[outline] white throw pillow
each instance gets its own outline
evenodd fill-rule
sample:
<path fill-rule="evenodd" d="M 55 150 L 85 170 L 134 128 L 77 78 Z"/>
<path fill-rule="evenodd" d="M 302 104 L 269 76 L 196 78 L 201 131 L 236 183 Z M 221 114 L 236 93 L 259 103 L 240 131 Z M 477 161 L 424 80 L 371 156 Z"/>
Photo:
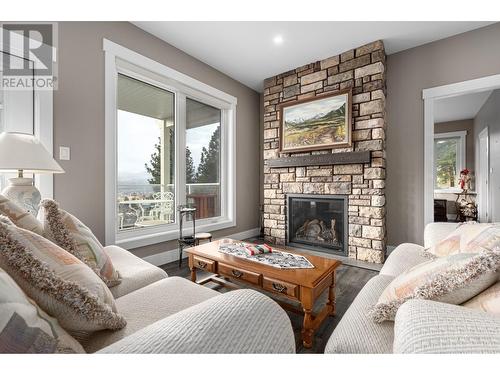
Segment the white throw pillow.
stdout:
<path fill-rule="evenodd" d="M 485 251 L 479 254 L 467 253 L 451 255 L 447 257 L 438 258 L 419 264 L 396 277 L 386 288 L 379 298 L 378 303 L 368 312 L 374 321 L 379 323 L 388 320 L 394 320 L 398 308 L 409 299 L 428 299 L 453 304 L 461 304 L 475 296 L 496 282 L 498 278 L 498 271 L 500 267 L 500 251 Z"/>
<path fill-rule="evenodd" d="M 57 320 L 51 317 L 42 310 L 33 300 L 29 299 L 14 281 L 4 270 L 0 269 L 0 353 L 83 353 L 85 352 L 81 345 L 72 337 L 62 329 Z"/>
<path fill-rule="evenodd" d="M 19 228 L 4 217 L 0 217 L 0 265 L 16 282 L 27 295 L 34 300 L 46 312 L 57 319 L 61 326 L 75 335 L 82 336 L 89 332 L 107 329 L 122 329 L 126 324 L 125 319 L 117 313 L 114 298 L 106 285 L 90 268 L 68 252 L 46 239 L 30 231 Z"/>
<path fill-rule="evenodd" d="M 118 271 L 114 267 L 110 257 L 106 253 L 102 245 L 94 235 L 90 229 L 74 216 L 60 208 L 54 200 L 46 199 L 41 202 L 38 217 L 43 224 L 44 232 L 44 236 L 79 259 L 93 269 L 98 274 L 108 287 L 116 286 L 122 281 Z"/>

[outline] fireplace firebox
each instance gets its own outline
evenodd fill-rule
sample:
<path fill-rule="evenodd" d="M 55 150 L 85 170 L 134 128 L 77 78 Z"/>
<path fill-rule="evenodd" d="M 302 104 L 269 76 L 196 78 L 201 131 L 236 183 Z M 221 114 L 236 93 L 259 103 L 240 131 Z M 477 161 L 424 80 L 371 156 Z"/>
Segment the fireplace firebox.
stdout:
<path fill-rule="evenodd" d="M 317 195 L 289 194 L 287 198 L 287 244 L 304 247 L 316 250 L 347 256 L 348 228 L 347 217 L 348 219 L 347 196 L 337 195 Z"/>

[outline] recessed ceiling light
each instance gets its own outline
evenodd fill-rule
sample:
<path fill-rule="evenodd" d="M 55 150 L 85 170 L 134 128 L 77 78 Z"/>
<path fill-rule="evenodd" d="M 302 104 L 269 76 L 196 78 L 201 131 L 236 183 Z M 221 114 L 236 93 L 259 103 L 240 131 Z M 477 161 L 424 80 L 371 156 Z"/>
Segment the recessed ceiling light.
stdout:
<path fill-rule="evenodd" d="M 278 35 L 273 38 L 273 42 L 277 45 L 278 45 L 282 44 L 284 40 L 282 36 L 280 35 Z"/>

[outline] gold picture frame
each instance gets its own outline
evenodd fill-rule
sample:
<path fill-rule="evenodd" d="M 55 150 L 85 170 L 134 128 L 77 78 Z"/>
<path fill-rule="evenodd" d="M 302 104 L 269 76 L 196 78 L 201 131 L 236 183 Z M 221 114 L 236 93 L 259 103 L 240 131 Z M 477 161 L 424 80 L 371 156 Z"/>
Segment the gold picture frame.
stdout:
<path fill-rule="evenodd" d="M 283 104 L 280 107 L 280 152 L 304 152 L 350 146 L 352 134 L 352 89 L 346 89 L 329 94 Z"/>

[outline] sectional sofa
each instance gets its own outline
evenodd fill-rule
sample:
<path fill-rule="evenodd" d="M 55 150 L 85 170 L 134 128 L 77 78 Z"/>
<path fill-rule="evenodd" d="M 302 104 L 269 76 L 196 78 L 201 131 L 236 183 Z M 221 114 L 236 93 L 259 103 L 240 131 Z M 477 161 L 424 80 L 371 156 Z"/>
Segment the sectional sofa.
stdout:
<path fill-rule="evenodd" d="M 295 353 L 295 340 L 290 321 L 286 313 L 278 304 L 268 297 L 252 290 L 239 290 L 222 294 L 179 277 L 170 277 L 161 269 L 137 257 L 128 251 L 116 246 L 109 246 L 104 249 L 111 258 L 114 265 L 120 272 L 123 281 L 118 285 L 110 289 L 116 300 L 117 310 L 127 319 L 127 327 L 117 331 L 97 331 L 81 343 L 88 353 L 263 353 Z"/>
<path fill-rule="evenodd" d="M 431 223 L 426 226 L 424 236 L 424 246 L 408 243 L 399 245 L 389 256 L 379 274 L 371 279 L 360 292 L 344 315 L 329 340 L 325 349 L 325 353 L 355 353 L 372 354 L 395 353 L 500 353 L 500 317 L 477 310 L 428 300 L 411 300 L 406 302 L 399 308 L 394 322 L 386 321 L 380 324 L 372 321 L 367 314 L 370 307 L 376 304 L 380 295 L 393 279 L 406 270 L 429 259 L 423 255 L 423 250 L 442 240 L 456 228 L 457 223 Z"/>

